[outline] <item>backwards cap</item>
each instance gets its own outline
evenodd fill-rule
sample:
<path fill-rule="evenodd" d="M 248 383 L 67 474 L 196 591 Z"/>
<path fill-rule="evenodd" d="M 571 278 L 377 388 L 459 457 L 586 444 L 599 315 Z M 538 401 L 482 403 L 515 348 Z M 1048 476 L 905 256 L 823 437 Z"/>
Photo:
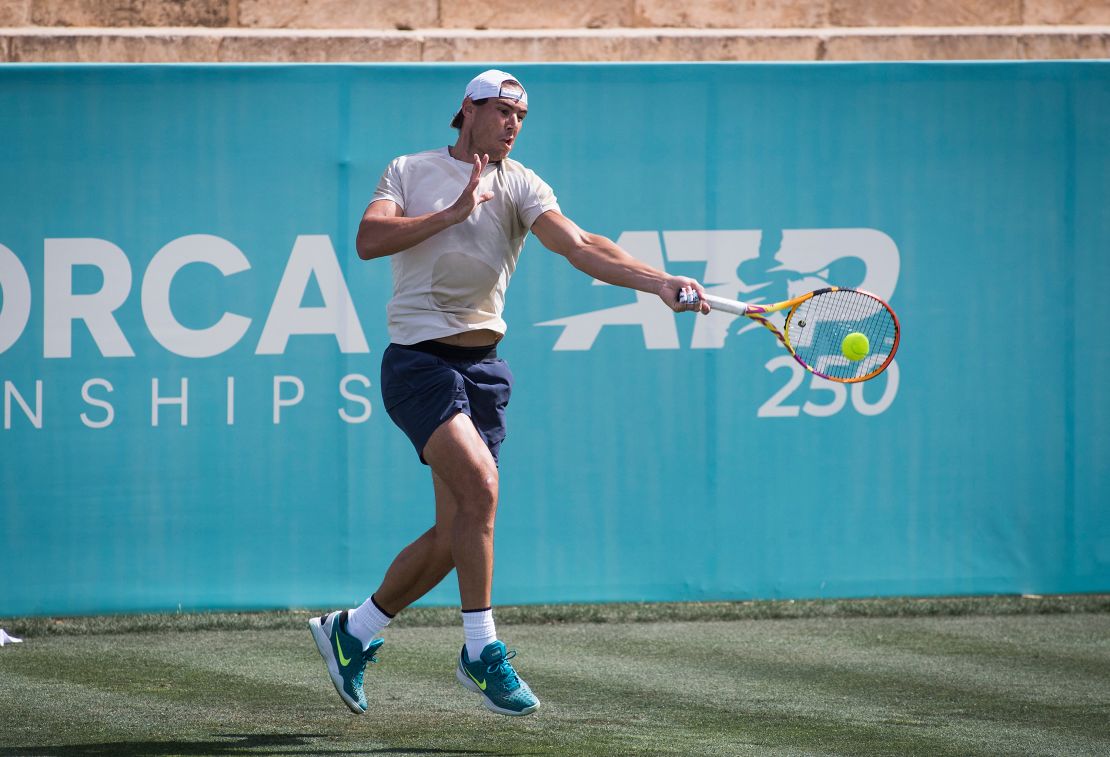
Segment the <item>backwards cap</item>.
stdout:
<path fill-rule="evenodd" d="M 473 78 L 466 87 L 465 96 L 473 101 L 490 98 L 501 98 L 513 100 L 527 105 L 528 101 L 527 94 L 522 85 L 516 84 L 504 84 L 510 80 L 518 82 L 519 80 L 507 72 L 495 69 L 490 69 Z M 452 124 L 459 120 L 461 113 L 461 108 L 456 114 Z"/>

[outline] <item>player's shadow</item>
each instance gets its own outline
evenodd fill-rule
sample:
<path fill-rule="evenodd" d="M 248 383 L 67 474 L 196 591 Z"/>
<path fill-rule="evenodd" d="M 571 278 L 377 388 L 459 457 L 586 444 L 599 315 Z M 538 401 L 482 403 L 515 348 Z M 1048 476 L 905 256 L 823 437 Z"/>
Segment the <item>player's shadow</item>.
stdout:
<path fill-rule="evenodd" d="M 414 757 L 425 755 L 511 755 L 521 757 L 530 753 L 462 749 L 389 747 L 379 749 L 349 748 L 316 742 L 329 737 L 323 734 L 215 734 L 221 740 L 177 741 L 132 741 L 19 748 L 0 747 L 0 755 L 25 757 L 165 757 L 169 755 L 256 756 L 301 754 L 308 755 L 410 755 Z"/>

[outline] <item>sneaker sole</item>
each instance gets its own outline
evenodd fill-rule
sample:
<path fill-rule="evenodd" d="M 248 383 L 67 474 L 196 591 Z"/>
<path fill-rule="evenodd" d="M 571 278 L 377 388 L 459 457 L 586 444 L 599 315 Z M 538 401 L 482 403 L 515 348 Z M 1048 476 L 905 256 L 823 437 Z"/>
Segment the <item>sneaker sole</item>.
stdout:
<path fill-rule="evenodd" d="M 457 667 L 456 672 L 456 677 L 461 684 L 470 691 L 480 695 L 485 706 L 490 710 L 498 714 L 510 716 L 524 716 L 532 713 L 540 706 L 539 702 L 532 706 L 519 711 L 506 709 L 495 704 L 464 672 L 461 667 Z"/>
<path fill-rule="evenodd" d="M 319 618 L 314 617 L 309 622 L 310 630 L 319 652 L 325 663 L 334 687 L 341 698 L 351 711 L 357 714 L 364 714 L 364 710 L 359 705 L 357 701 L 353 701 L 343 689 L 343 679 L 339 671 L 337 663 L 331 649 L 330 637 L 325 633 Z"/>

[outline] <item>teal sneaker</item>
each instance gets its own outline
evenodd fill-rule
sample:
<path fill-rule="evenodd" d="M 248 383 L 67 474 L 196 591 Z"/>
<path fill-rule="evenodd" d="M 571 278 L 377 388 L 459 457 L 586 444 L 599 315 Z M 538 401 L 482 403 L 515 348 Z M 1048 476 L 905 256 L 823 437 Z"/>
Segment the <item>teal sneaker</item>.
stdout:
<path fill-rule="evenodd" d="M 385 640 L 374 639 L 364 652 L 361 641 L 346 631 L 348 611 L 329 613 L 309 621 L 310 629 L 319 651 L 324 660 L 333 683 L 341 698 L 354 713 L 363 714 L 368 707 L 363 688 L 363 676 L 366 664 L 377 662 L 377 653 Z"/>
<path fill-rule="evenodd" d="M 528 686 L 516 673 L 509 660 L 516 656 L 516 651 L 506 653 L 506 646 L 500 641 L 495 640 L 484 648 L 478 661 L 470 662 L 465 645 L 461 651 L 456 675 L 459 681 L 469 690 L 482 695 L 485 706 L 492 711 L 505 715 L 518 716 L 530 714 L 538 708 L 540 703 Z"/>

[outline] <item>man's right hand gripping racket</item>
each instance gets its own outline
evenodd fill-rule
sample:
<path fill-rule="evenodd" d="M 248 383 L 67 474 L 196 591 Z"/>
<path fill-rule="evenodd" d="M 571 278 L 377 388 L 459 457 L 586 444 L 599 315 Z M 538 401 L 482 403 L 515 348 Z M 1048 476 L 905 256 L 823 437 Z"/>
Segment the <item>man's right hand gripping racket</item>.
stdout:
<path fill-rule="evenodd" d="M 774 334 L 798 363 L 817 376 L 836 382 L 853 383 L 871 379 L 883 372 L 892 361 L 899 346 L 900 330 L 898 319 L 890 306 L 878 297 L 863 290 L 828 287 L 785 301 L 768 305 L 756 305 L 710 295 L 705 296 L 712 308 L 752 319 L 760 323 Z M 766 314 L 788 310 L 782 332 L 767 319 Z M 680 292 L 679 303 L 694 303 L 699 298 L 695 292 L 691 298 Z"/>

